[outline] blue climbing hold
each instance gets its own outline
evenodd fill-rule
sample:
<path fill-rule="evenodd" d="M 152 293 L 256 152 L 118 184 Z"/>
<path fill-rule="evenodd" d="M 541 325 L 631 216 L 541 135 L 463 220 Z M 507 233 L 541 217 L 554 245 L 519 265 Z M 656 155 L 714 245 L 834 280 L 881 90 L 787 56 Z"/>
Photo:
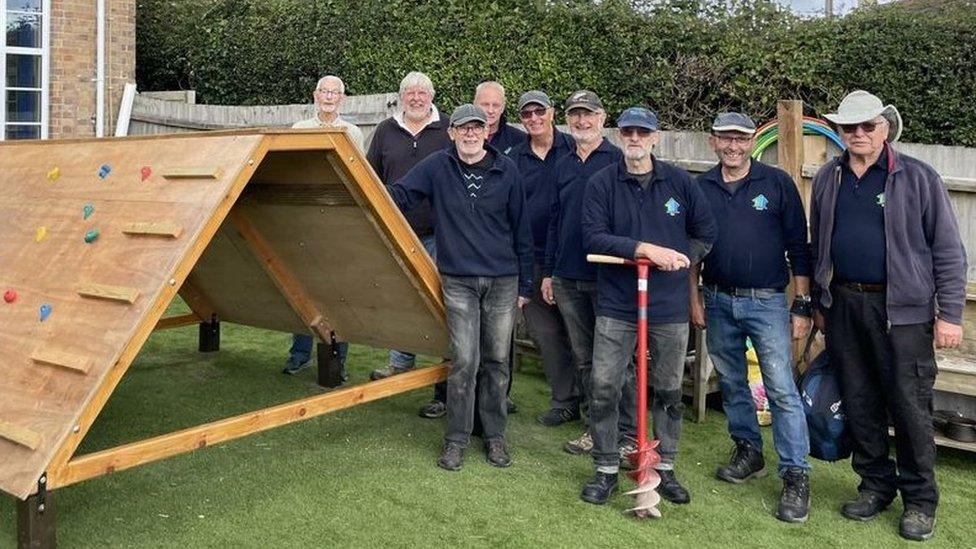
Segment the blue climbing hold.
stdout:
<path fill-rule="evenodd" d="M 103 180 L 107 178 L 110 173 L 112 169 L 110 165 L 104 164 L 98 169 L 98 174 L 99 178 L 103 179 Z"/>
<path fill-rule="evenodd" d="M 46 320 L 52 311 L 52 305 L 44 303 L 40 306 L 39 311 L 39 320 L 42 322 Z"/>

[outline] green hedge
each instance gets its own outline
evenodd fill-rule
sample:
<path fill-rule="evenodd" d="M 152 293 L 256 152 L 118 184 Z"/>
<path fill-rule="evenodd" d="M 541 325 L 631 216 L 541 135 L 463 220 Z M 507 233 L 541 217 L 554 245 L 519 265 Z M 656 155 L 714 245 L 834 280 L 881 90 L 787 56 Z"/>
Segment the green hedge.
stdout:
<path fill-rule="evenodd" d="M 775 116 L 777 98 L 803 98 L 813 114 L 832 110 L 847 91 L 863 87 L 898 106 L 906 120 L 905 141 L 976 146 L 976 4 L 971 0 L 949 0 L 928 11 L 886 5 L 838 19 L 802 20 L 762 0 L 736 0 L 721 7 L 701 8 L 698 1 L 650 2 L 646 1 L 518 0 L 465 1 L 461 0 L 139 0 L 137 16 L 137 80 L 141 90 L 196 89 L 200 102 L 220 104 L 270 104 L 307 102 L 318 75 L 333 73 L 343 77 L 351 95 L 394 91 L 407 70 L 423 70 L 434 79 L 438 105 L 448 109 L 470 100 L 475 84 L 487 78 L 499 79 L 514 94 L 538 87 L 561 99 L 580 87 L 599 92 L 611 115 L 632 104 L 644 104 L 658 111 L 666 128 L 703 129 L 716 110 L 745 110 L 761 121 Z"/>

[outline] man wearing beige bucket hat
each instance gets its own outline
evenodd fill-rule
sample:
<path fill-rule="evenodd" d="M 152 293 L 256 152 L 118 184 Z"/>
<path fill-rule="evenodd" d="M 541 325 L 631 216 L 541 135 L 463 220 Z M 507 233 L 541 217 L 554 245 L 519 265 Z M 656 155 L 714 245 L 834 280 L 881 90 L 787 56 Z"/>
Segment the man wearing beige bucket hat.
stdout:
<path fill-rule="evenodd" d="M 937 370 L 933 347 L 950 348 L 961 344 L 967 262 L 957 223 L 944 183 L 932 166 L 899 152 L 890 144 L 899 138 L 903 122 L 896 108 L 861 90 L 846 95 L 835 113 L 824 115 L 838 127 L 847 151 L 826 163 L 814 178 L 810 221 L 814 270 L 813 299 L 817 326 L 825 332 L 828 352 L 839 373 L 847 423 L 853 446 L 852 467 L 861 478 L 857 499 L 843 505 L 842 515 L 852 520 L 867 521 L 884 511 L 900 491 L 904 507 L 900 525 L 901 537 L 922 541 L 933 536 L 938 495 L 934 471 L 935 451 L 932 422 L 932 391 Z M 894 424 L 896 461 L 889 457 L 888 416 Z"/>

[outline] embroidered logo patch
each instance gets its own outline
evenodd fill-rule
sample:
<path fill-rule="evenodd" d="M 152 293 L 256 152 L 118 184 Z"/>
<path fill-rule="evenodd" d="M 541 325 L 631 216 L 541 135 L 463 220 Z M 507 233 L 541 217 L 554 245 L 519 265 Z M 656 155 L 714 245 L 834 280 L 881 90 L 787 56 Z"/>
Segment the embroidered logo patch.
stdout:
<path fill-rule="evenodd" d="M 752 204 L 755 210 L 760 211 L 767 210 L 768 200 L 763 194 L 761 194 L 752 199 Z"/>
<path fill-rule="evenodd" d="M 884 208 L 886 203 L 885 197 L 885 193 L 883 192 L 876 195 L 876 202 L 880 207 Z"/>
<path fill-rule="evenodd" d="M 672 197 L 664 204 L 666 212 L 669 216 L 677 216 L 680 212 L 680 204 Z"/>

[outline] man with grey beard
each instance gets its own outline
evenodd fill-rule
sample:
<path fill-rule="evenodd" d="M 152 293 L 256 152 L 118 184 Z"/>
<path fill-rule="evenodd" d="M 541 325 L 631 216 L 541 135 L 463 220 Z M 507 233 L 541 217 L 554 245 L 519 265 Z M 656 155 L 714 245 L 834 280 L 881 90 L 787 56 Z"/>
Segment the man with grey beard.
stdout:
<path fill-rule="evenodd" d="M 575 149 L 556 163 L 552 182 L 554 189 L 541 288 L 542 295 L 546 302 L 557 306 L 564 320 L 572 348 L 580 391 L 580 409 L 553 408 L 539 417 L 541 424 L 555 426 L 586 416 L 589 404 L 596 301 L 596 268 L 587 263 L 582 243 L 581 216 L 582 199 L 587 182 L 597 171 L 620 162 L 622 151 L 603 137 L 606 114 L 600 99 L 593 91 L 581 90 L 572 94 L 565 103 L 566 117 L 570 132 L 575 141 Z M 620 448 L 633 449 L 632 437 L 636 431 L 634 416 L 634 384 L 632 380 L 621 403 L 620 428 Z M 565 445 L 566 451 L 575 454 L 588 453 L 593 447 L 589 432 Z"/>

